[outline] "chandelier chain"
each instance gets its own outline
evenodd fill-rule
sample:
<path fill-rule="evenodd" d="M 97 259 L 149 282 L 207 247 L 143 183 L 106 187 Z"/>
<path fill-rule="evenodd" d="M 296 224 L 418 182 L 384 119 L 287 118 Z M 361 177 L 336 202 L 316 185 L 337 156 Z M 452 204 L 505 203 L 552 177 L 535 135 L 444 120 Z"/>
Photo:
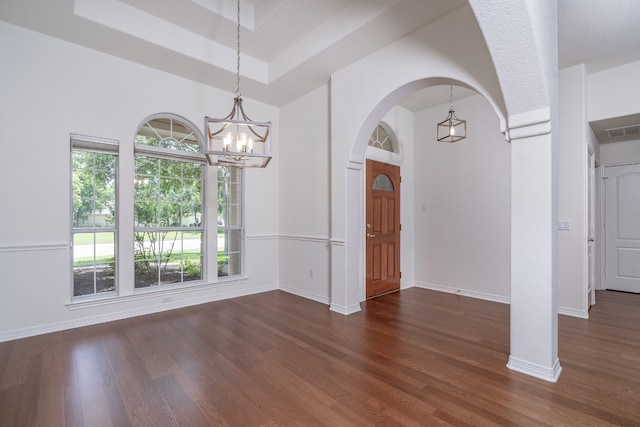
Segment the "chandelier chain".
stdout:
<path fill-rule="evenodd" d="M 453 110 L 453 88 L 451 84 L 450 87 L 450 109 Z"/>
<path fill-rule="evenodd" d="M 235 92 L 236 97 L 241 97 L 240 86 L 240 0 L 238 0 L 237 3 L 237 54 L 236 85 L 236 94 Z"/>

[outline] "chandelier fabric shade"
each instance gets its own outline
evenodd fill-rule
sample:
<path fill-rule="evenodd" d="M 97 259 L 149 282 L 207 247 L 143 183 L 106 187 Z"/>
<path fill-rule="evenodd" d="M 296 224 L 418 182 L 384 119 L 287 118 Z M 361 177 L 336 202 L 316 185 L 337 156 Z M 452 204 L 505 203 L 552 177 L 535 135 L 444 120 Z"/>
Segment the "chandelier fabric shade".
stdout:
<path fill-rule="evenodd" d="M 450 94 L 450 109 L 447 118 L 437 125 L 437 141 L 442 142 L 453 143 L 466 138 L 466 120 L 459 119 L 455 114 L 453 106 L 453 90 L 451 85 Z"/>
<path fill-rule="evenodd" d="M 207 116 L 204 118 L 206 141 L 203 150 L 209 164 L 215 166 L 228 166 L 265 168 L 271 159 L 271 122 L 256 122 L 251 120 L 244 111 L 240 89 L 240 0 L 237 0 L 237 46 L 236 91 L 232 111 L 224 118 L 212 118 Z"/>

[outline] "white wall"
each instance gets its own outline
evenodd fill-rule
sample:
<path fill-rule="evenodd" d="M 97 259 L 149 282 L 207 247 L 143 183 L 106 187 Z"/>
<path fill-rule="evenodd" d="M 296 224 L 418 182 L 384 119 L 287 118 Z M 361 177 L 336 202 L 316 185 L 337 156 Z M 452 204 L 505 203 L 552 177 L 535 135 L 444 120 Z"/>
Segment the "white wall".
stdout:
<path fill-rule="evenodd" d="M 594 121 L 640 113 L 640 86 L 638 83 L 638 77 L 640 74 L 640 61 L 590 74 L 588 77 L 588 121 Z"/>
<path fill-rule="evenodd" d="M 510 145 L 499 131 L 499 123 L 496 114 L 483 97 L 477 95 L 455 102 L 456 115 L 467 120 L 467 138 L 454 144 L 438 143 L 435 137 L 436 124 L 446 117 L 448 104 L 415 113 L 415 155 L 414 159 L 415 179 L 415 284 L 420 286 L 505 302 L 509 300 L 510 292 Z"/>
<path fill-rule="evenodd" d="M 118 280 L 122 288 L 132 289 L 133 271 L 133 188 L 126 183 L 133 183 L 133 137 L 138 126 L 146 116 L 160 112 L 169 112 L 181 115 L 200 127 L 204 116 L 224 116 L 232 106 L 232 94 L 17 27 L 0 22 L 0 55 L 3 59 L 3 77 L 0 81 L 0 139 L 3 151 L 0 161 L 0 292 L 0 341 L 7 339 L 187 305 L 275 288 L 278 282 L 278 163 L 277 156 L 267 169 L 248 173 L 246 179 L 246 270 L 249 278 L 235 282 L 216 283 L 159 294 L 134 294 L 116 301 L 73 309 L 68 306 L 71 291 L 70 214 L 70 156 L 69 134 L 74 133 L 120 140 L 119 226 L 120 230 Z M 245 106 L 253 118 L 274 121 L 274 139 L 278 144 L 278 109 L 246 99 Z"/>
<path fill-rule="evenodd" d="M 329 88 L 325 85 L 282 107 L 280 121 L 282 128 L 280 143 L 281 148 L 280 161 L 280 289 L 326 304 L 330 304 L 330 259 L 329 254 L 331 194 L 330 181 Z M 388 156 L 386 152 L 370 152 L 369 157 L 381 161 L 400 165 L 402 176 L 401 199 L 401 220 L 403 228 L 401 236 L 401 270 L 403 274 L 401 284 L 404 289 L 413 285 L 413 231 L 413 165 L 411 161 L 413 149 L 413 113 L 396 105 L 382 118 L 394 131 L 400 143 L 400 156 Z M 364 299 L 364 288 L 360 298 Z M 361 274 L 365 274 L 363 264 Z"/>
<path fill-rule="evenodd" d="M 584 64 L 562 70 L 559 75 L 559 221 L 570 223 L 570 230 L 558 230 L 558 300 L 559 312 L 588 318 L 587 279 L 587 248 L 588 226 L 587 221 L 588 181 L 587 154 L 590 141 L 586 116 L 587 103 L 586 98 L 586 72 Z"/>
<path fill-rule="evenodd" d="M 280 235 L 280 288 L 289 292 L 328 304 L 330 300 L 329 277 L 329 220 L 330 216 L 329 141 L 329 86 L 324 86 L 288 104 L 281 109 L 281 119 L 282 129 L 280 141 L 280 215 L 279 219 Z"/>
<path fill-rule="evenodd" d="M 469 138 L 455 144 L 432 144 L 435 123 L 443 119 L 447 109 L 446 105 L 415 114 L 415 214 L 416 224 L 415 245 L 416 285 L 450 291 L 459 290 L 470 295 L 505 301 L 509 298 L 509 193 L 509 146 L 499 132 L 495 115 L 490 107 L 479 95 L 456 103 L 457 114 L 468 120 Z M 572 229 L 560 233 L 558 246 L 558 300 L 560 312 L 580 316 L 586 316 L 586 173 L 587 145 L 593 142 L 587 133 L 590 129 L 586 122 L 586 75 L 583 65 L 560 72 L 560 200 L 559 205 L 560 219 L 570 221 Z M 496 204 L 497 212 L 484 211 L 484 217 L 470 216 L 472 200 L 486 200 L 487 204 Z M 483 236 L 465 240 L 469 236 L 497 229 L 495 237 Z M 482 240 L 498 246 L 487 249 Z M 481 256 L 472 263 L 460 261 L 474 259 L 479 252 Z M 474 170 L 477 162 L 482 168 Z M 478 186 L 483 184 L 484 188 L 478 192 Z"/>
<path fill-rule="evenodd" d="M 600 147 L 600 164 L 604 166 L 609 165 L 616 165 L 632 163 L 640 163 L 640 140 L 633 140 L 631 141 L 616 142 L 603 144 Z"/>

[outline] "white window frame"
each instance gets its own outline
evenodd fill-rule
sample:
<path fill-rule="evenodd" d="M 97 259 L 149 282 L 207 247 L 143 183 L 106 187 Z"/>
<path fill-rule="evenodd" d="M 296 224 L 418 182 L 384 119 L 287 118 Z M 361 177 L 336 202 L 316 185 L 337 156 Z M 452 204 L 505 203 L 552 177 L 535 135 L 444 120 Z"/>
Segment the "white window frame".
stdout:
<path fill-rule="evenodd" d="M 114 235 L 114 259 L 115 271 L 114 290 L 74 297 L 73 270 L 73 249 L 70 258 L 70 301 L 67 306 L 73 310 L 113 303 L 131 298 L 137 298 L 148 292 L 150 296 L 157 292 L 182 292 L 185 288 L 213 285 L 219 283 L 243 281 L 246 277 L 245 268 L 245 199 L 245 173 L 243 169 L 238 169 L 240 184 L 231 188 L 239 193 L 235 196 L 239 204 L 239 220 L 227 227 L 221 226 L 219 231 L 232 230 L 238 233 L 236 266 L 231 275 L 218 275 L 218 227 L 217 223 L 218 209 L 218 167 L 203 166 L 202 185 L 202 231 L 202 279 L 174 284 L 167 284 L 150 288 L 135 288 L 134 252 L 134 236 L 128 234 L 136 231 L 133 215 L 135 197 L 134 183 L 122 182 L 123 177 L 136 177 L 135 160 L 136 155 L 142 155 L 191 161 L 206 165 L 206 158 L 202 152 L 202 145 L 199 152 L 182 151 L 146 145 L 137 145 L 132 141 L 131 151 L 120 152 L 119 141 L 111 139 L 71 134 L 70 161 L 70 174 L 73 178 L 73 150 L 86 150 L 112 153 L 115 157 L 116 170 L 115 199 L 115 227 L 111 229 L 100 227 L 97 231 L 112 231 Z M 163 117 L 170 117 L 188 125 L 196 134 L 198 140 L 205 141 L 198 130 L 190 121 L 174 114 L 162 113 L 150 116 L 141 122 L 141 126 L 154 118 Z M 72 243 L 74 231 L 88 231 L 86 226 L 83 230 L 74 230 L 74 218 L 70 215 L 70 237 Z M 121 175 L 122 167 L 125 163 L 131 170 Z M 70 178 L 70 193 L 73 197 L 73 183 Z M 70 196 L 70 212 L 73 212 L 73 200 Z M 122 230 L 126 230 L 126 237 L 121 234 Z M 128 202 L 122 205 L 123 200 Z"/>
<path fill-rule="evenodd" d="M 118 293 L 118 204 L 119 200 L 118 193 L 119 175 L 118 171 L 119 163 L 119 142 L 115 140 L 76 134 L 70 134 L 70 174 L 71 178 L 70 187 L 70 245 L 71 249 L 70 266 L 71 275 L 70 292 L 72 302 L 113 296 Z M 74 170 L 73 167 L 73 153 L 76 151 L 93 152 L 95 153 L 113 155 L 115 172 L 114 183 L 114 223 L 113 227 L 90 227 L 74 227 L 73 208 L 73 198 L 74 194 L 73 183 Z M 93 233 L 95 238 L 95 234 L 105 232 L 112 232 L 114 236 L 114 260 L 113 264 L 114 272 L 114 286 L 113 290 L 101 292 L 97 292 L 96 283 L 96 271 L 94 270 L 94 292 L 81 295 L 75 295 L 75 285 L 74 260 L 75 250 L 74 243 L 76 234 L 82 234 Z M 95 240 L 94 241 L 94 269 L 96 259 Z"/>

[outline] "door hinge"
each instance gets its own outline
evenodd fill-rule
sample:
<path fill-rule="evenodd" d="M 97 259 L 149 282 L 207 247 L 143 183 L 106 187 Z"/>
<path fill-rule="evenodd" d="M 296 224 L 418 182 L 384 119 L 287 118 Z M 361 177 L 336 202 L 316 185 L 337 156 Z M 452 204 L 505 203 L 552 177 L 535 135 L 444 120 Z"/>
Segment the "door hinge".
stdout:
<path fill-rule="evenodd" d="M 402 228 L 402 224 L 399 224 L 399 229 L 401 232 Z"/>
<path fill-rule="evenodd" d="M 399 277 L 401 280 L 402 276 L 402 272 L 399 272 Z"/>

